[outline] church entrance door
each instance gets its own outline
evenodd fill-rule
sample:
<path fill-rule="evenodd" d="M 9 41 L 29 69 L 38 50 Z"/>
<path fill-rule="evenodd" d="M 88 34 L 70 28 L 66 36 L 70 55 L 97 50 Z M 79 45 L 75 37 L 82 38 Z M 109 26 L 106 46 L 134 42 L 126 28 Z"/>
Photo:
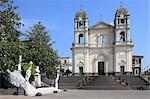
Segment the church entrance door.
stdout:
<path fill-rule="evenodd" d="M 121 75 L 124 75 L 125 71 L 125 70 L 124 66 L 120 66 L 120 71 Z"/>
<path fill-rule="evenodd" d="M 82 75 L 83 75 L 83 67 L 79 67 L 79 74 Z"/>
<path fill-rule="evenodd" d="M 98 75 L 104 75 L 104 62 L 98 62 Z"/>

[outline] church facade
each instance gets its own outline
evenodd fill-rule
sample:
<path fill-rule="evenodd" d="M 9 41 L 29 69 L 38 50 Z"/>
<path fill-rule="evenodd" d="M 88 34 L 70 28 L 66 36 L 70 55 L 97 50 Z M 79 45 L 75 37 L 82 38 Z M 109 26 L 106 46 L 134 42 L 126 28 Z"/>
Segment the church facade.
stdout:
<path fill-rule="evenodd" d="M 132 66 L 132 52 L 133 44 L 130 37 L 130 16 L 127 9 L 121 6 L 116 12 L 114 16 L 114 25 L 112 25 L 108 24 L 101 20 L 96 24 L 92 26 L 89 27 L 89 23 L 87 14 L 86 13 L 83 9 L 80 9 L 76 14 L 74 20 L 74 42 L 72 48 L 72 54 L 73 70 L 73 74 L 76 75 L 81 75 L 85 74 L 90 75 L 106 75 L 110 74 L 119 75 L 129 75 L 133 73 Z"/>

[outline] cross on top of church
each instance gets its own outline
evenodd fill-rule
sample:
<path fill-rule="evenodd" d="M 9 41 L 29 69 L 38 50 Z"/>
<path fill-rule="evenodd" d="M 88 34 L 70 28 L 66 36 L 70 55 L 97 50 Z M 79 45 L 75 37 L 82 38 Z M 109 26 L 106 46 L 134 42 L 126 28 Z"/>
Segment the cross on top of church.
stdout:
<path fill-rule="evenodd" d="M 100 16 L 100 21 L 104 20 L 102 19 L 103 15 L 101 13 Z"/>
<path fill-rule="evenodd" d="M 81 9 L 83 9 L 83 5 L 81 3 L 80 8 Z"/>
<path fill-rule="evenodd" d="M 120 7 L 123 7 L 123 0 L 120 2 Z"/>
<path fill-rule="evenodd" d="M 80 6 L 80 9 L 83 9 L 83 0 L 81 0 L 80 4 L 81 2 Z"/>

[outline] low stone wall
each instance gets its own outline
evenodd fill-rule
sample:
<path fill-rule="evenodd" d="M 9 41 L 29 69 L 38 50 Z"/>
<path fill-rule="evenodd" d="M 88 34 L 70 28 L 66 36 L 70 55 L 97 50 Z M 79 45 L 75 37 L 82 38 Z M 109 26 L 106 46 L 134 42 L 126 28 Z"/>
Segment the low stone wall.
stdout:
<path fill-rule="evenodd" d="M 9 88 L 13 88 L 13 85 L 12 85 L 6 81 L 4 77 L 2 76 L 5 74 L 0 72 L 0 88 L 5 88 L 5 89 Z"/>
<path fill-rule="evenodd" d="M 0 88 L 2 88 L 2 73 L 0 73 Z"/>
<path fill-rule="evenodd" d="M 150 76 L 148 75 L 142 75 L 140 76 L 150 84 Z"/>
<path fill-rule="evenodd" d="M 0 88 L 5 88 L 4 79 L 3 77 L 4 73 L 0 72 Z"/>

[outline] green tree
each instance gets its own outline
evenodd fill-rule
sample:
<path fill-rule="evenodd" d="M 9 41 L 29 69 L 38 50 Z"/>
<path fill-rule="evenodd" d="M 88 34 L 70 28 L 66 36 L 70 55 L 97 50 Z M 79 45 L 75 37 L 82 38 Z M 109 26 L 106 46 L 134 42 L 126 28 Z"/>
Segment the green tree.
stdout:
<path fill-rule="evenodd" d="M 20 48 L 19 49 L 20 40 L 19 42 L 19 37 L 21 34 L 18 30 L 22 24 L 21 25 L 20 19 L 21 19 L 19 15 L 15 12 L 18 7 L 14 5 L 12 0 L 0 0 L 0 71 L 5 71 L 7 69 L 14 70 L 16 68 L 16 64 L 18 64 L 18 57 L 20 52 L 19 50 Z"/>
<path fill-rule="evenodd" d="M 57 51 L 55 51 L 52 47 L 53 42 L 52 41 L 49 35 L 48 36 L 48 32 L 45 27 L 41 22 L 39 22 L 36 24 L 27 31 L 27 40 L 25 42 L 26 45 L 28 46 L 26 50 L 23 51 L 25 59 L 26 62 L 33 61 L 34 64 L 41 67 L 40 68 L 40 69 L 42 73 L 46 73 L 50 78 L 50 76 L 54 77 L 56 73 L 56 68 L 59 64 L 58 60 L 58 56 Z"/>

